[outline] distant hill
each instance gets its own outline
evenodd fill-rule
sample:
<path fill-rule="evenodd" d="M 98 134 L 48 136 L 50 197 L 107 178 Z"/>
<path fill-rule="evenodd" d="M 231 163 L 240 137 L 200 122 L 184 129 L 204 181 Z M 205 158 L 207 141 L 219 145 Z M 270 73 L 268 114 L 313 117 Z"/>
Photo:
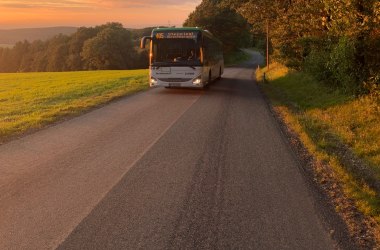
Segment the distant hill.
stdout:
<path fill-rule="evenodd" d="M 35 28 L 13 29 L 5 30 L 0 28 L 0 44 L 14 44 L 19 41 L 27 40 L 31 42 L 35 40 L 46 40 L 55 36 L 55 35 L 62 34 L 68 35 L 72 34 L 76 32 L 78 28 L 74 27 L 50 27 L 46 28 Z"/>

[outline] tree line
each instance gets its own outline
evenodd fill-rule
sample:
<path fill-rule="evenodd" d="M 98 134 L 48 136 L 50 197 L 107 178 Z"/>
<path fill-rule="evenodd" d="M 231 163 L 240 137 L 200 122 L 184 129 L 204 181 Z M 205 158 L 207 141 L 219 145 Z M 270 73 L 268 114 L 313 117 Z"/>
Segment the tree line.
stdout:
<path fill-rule="evenodd" d="M 134 32 L 126 29 L 119 23 L 107 23 L 107 24 L 89 28 L 83 27 L 79 28 L 75 33 L 69 36 L 60 34 L 46 41 L 37 40 L 32 42 L 26 41 L 17 42 L 13 48 L 0 48 L 0 72 L 40 72 L 94 70 L 123 69 L 148 68 L 148 51 L 138 49 L 139 36 L 150 34 L 151 28 L 140 30 Z"/>
<path fill-rule="evenodd" d="M 266 22 L 269 22 L 270 40 L 273 47 L 273 57 L 289 66 L 309 72 L 316 78 L 333 86 L 354 93 L 378 86 L 380 79 L 380 0 L 254 0 L 220 0 L 218 4 L 230 7 L 242 15 L 252 26 L 252 31 L 259 36 L 265 34 Z"/>
<path fill-rule="evenodd" d="M 57 35 L 52 38 L 45 41 L 37 40 L 30 42 L 26 40 L 18 42 L 11 48 L 0 48 L 0 72 L 56 72 L 65 71 L 98 70 L 129 69 L 144 68 L 148 68 L 149 51 L 139 49 L 139 45 L 141 37 L 150 35 L 153 28 L 150 27 L 142 29 L 130 30 L 123 28 L 122 24 L 118 23 L 109 23 L 94 27 L 81 27 L 76 32 L 71 35 Z M 185 22 L 183 26 L 197 26 L 202 27 L 211 31 L 223 41 L 225 53 L 230 53 L 238 48 L 250 46 L 251 41 L 250 26 L 246 20 L 234 10 L 230 8 L 220 6 L 213 6 L 213 3 L 205 1 L 191 14 Z"/>
<path fill-rule="evenodd" d="M 378 86 L 380 79 L 380 0 L 253 0 L 203 0 L 193 13 L 192 12 L 184 25 L 198 26 L 207 28 L 221 38 L 227 47 L 238 47 L 246 43 L 248 37 L 247 28 L 252 32 L 253 44 L 257 47 L 264 49 L 267 24 L 269 25 L 270 46 L 271 58 L 281 62 L 290 67 L 309 72 L 317 79 L 348 92 L 357 93 Z"/>

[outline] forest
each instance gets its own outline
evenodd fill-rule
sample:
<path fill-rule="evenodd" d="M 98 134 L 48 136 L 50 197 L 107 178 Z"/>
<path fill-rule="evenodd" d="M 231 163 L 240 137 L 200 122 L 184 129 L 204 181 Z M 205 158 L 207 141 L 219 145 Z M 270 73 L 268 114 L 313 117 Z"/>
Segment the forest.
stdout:
<path fill-rule="evenodd" d="M 91 70 L 126 69 L 147 68 L 148 64 L 148 51 L 138 49 L 139 40 L 141 36 L 150 34 L 151 28 L 133 31 L 126 29 L 119 23 L 109 23 L 94 27 L 81 27 L 73 35 L 57 35 L 52 38 L 45 41 L 37 40 L 30 42 L 25 40 L 16 43 L 13 48 L 0 48 L 0 72 L 53 72 L 72 71 Z"/>

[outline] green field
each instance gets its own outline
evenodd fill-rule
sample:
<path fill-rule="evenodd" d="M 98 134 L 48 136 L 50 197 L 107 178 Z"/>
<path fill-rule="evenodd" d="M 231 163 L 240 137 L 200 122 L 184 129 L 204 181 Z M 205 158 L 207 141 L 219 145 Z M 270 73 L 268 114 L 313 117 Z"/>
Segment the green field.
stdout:
<path fill-rule="evenodd" d="M 91 108 L 108 102 L 116 98 L 148 88 L 148 70 L 124 70 L 122 71 L 93 71 L 71 72 L 47 73 L 6 73 L 0 74 L 0 142 L 3 142 L 16 135 L 19 135 L 31 130 L 40 128 L 54 122 L 58 121 L 64 117 L 77 115 Z"/>

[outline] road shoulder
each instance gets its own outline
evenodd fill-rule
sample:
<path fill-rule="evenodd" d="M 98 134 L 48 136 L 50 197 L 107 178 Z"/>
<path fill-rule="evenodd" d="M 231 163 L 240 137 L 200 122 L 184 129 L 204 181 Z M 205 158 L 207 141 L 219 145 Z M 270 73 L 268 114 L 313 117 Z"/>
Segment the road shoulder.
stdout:
<path fill-rule="evenodd" d="M 294 131 L 286 121 L 283 114 L 273 106 L 271 101 L 261 86 L 259 87 L 264 96 L 268 106 L 278 123 L 280 129 L 293 152 L 299 160 L 299 168 L 309 185 L 311 191 L 317 200 L 316 205 L 326 228 L 327 228 L 335 242 L 337 242 L 339 248 L 346 249 L 372 249 L 378 246 L 377 240 L 376 223 L 358 210 L 353 200 L 345 195 L 343 188 L 333 171 L 327 162 L 318 161 L 302 142 L 298 133 Z"/>

